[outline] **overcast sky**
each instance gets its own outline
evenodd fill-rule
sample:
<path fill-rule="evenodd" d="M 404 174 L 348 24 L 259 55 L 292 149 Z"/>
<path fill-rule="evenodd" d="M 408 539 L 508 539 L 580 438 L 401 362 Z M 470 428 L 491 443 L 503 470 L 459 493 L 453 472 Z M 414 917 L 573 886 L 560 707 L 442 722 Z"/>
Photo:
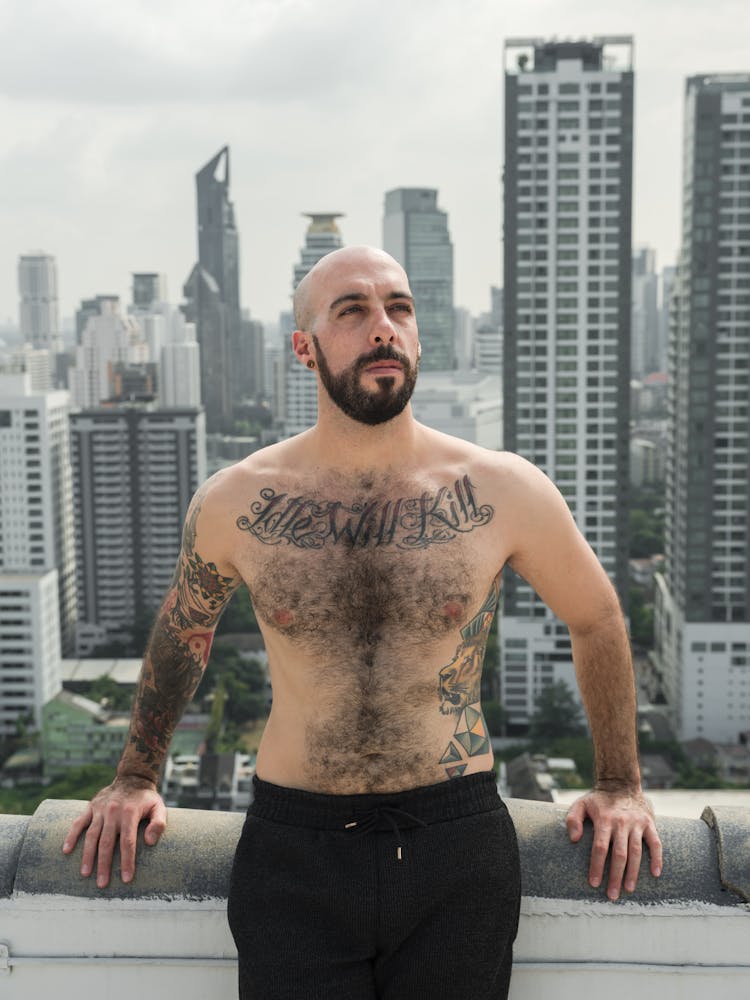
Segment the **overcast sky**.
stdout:
<path fill-rule="evenodd" d="M 750 71 L 750 22 L 746 0 L 313 0 L 66 0 L 0 0 L 0 320 L 18 317 L 17 257 L 39 248 L 57 256 L 62 315 L 72 315 L 80 299 L 101 292 L 118 292 L 129 302 L 130 272 L 149 269 L 166 273 L 170 301 L 181 301 L 182 284 L 197 256 L 194 173 L 226 143 L 231 149 L 231 190 L 240 234 L 242 302 L 257 319 L 273 319 L 288 306 L 292 267 L 305 236 L 304 211 L 341 211 L 344 242 L 380 244 L 383 192 L 399 185 L 436 187 L 454 242 L 456 303 L 477 313 L 489 307 L 489 285 L 500 283 L 503 43 L 505 38 L 536 36 L 574 38 L 608 34 L 634 34 L 636 83 L 634 241 L 656 247 L 658 267 L 674 261 L 679 239 L 682 108 L 685 76 L 698 73 Z"/>

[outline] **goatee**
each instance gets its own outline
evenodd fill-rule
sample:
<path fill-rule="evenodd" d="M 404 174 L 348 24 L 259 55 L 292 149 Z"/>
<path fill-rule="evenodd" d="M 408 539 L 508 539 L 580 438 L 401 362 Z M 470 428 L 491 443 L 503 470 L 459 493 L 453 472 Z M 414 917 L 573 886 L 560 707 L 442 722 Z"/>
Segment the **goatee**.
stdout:
<path fill-rule="evenodd" d="M 317 336 L 313 334 L 318 368 L 322 382 L 331 400 L 350 418 L 367 425 L 374 426 L 391 420 L 402 412 L 413 394 L 418 370 L 418 362 L 413 366 L 407 357 L 388 345 L 381 345 L 365 356 L 360 358 L 338 375 L 333 375 L 328 366 Z M 372 362 L 394 359 L 403 367 L 403 383 L 396 389 L 397 377 L 390 375 L 376 376 L 377 389 L 372 391 L 364 388 L 361 383 L 361 374 Z"/>

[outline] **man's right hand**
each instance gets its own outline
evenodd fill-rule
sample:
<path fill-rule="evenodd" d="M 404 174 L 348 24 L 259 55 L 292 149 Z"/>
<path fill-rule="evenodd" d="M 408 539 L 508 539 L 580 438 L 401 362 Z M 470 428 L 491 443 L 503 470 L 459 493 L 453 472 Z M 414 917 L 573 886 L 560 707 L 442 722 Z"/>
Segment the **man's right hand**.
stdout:
<path fill-rule="evenodd" d="M 115 778 L 113 783 L 100 791 L 71 825 L 62 848 L 65 854 L 72 853 L 83 830 L 87 830 L 83 847 L 81 874 L 86 877 L 92 873 L 96 859 L 97 887 L 105 888 L 110 880 L 113 853 L 119 836 L 122 881 L 127 884 L 132 880 L 135 870 L 136 842 L 139 823 L 144 819 L 149 819 L 144 838 L 147 845 L 156 844 L 166 828 L 166 807 L 153 782 L 133 775 Z"/>

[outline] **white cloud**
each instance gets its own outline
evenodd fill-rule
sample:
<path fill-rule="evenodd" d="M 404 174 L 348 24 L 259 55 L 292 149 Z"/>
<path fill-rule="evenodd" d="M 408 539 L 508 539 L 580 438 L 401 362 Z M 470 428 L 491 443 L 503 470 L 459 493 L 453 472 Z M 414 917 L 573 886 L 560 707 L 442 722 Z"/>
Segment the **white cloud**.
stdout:
<path fill-rule="evenodd" d="M 257 316 L 272 317 L 287 304 L 292 266 L 304 233 L 303 210 L 339 210 L 348 214 L 341 224 L 346 242 L 379 242 L 383 193 L 390 187 L 413 184 L 438 187 L 455 243 L 457 302 L 478 310 L 486 306 L 489 285 L 499 281 L 502 135 L 502 45 L 506 36 L 583 36 L 631 33 L 636 35 L 635 239 L 657 246 L 663 264 L 674 254 L 679 238 L 681 104 L 686 74 L 750 69 L 750 23 L 737 0 L 606 3 L 589 0 L 408 0 L 239 0 L 134 2 L 0 0 L 0 37 L 7 41 L 0 71 L 0 174 L 7 197 L 0 207 L 0 316 L 17 314 L 16 256 L 35 245 L 58 254 L 63 309 L 70 313 L 78 299 L 106 289 L 126 292 L 130 271 L 148 267 L 167 272 L 174 300 L 196 255 L 194 172 L 227 142 L 232 150 L 232 189 L 241 237 L 243 300 Z"/>

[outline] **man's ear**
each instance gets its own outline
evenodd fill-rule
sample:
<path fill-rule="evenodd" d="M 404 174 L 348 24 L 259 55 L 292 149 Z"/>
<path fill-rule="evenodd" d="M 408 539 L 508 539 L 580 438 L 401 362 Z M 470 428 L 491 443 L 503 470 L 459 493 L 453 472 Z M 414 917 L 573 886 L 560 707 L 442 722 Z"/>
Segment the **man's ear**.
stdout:
<path fill-rule="evenodd" d="M 309 362 L 314 362 L 314 355 L 311 346 L 309 335 L 305 331 L 295 330 L 292 335 L 292 346 L 293 352 L 300 363 L 306 367 L 310 367 Z"/>

